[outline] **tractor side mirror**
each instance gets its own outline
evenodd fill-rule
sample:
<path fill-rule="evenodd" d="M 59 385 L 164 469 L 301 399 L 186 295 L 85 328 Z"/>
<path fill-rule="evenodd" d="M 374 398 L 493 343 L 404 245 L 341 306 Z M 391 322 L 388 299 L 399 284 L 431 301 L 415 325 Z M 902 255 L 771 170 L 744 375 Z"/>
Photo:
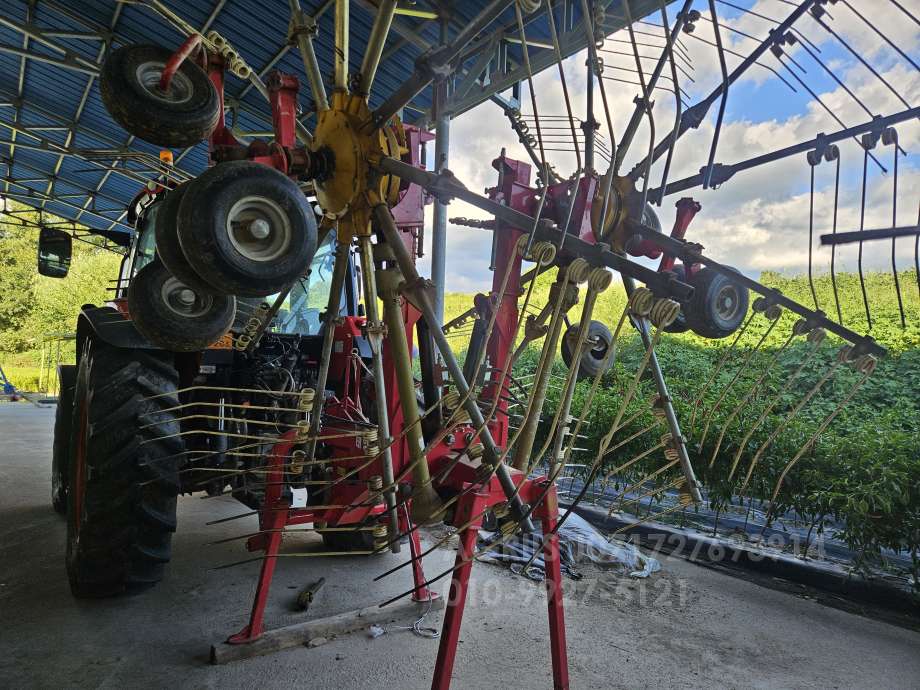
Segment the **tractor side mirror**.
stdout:
<path fill-rule="evenodd" d="M 71 260 L 72 250 L 72 242 L 71 237 L 67 232 L 52 228 L 42 227 L 40 230 L 38 252 L 38 272 L 42 275 L 54 278 L 62 278 L 67 276 Z"/>

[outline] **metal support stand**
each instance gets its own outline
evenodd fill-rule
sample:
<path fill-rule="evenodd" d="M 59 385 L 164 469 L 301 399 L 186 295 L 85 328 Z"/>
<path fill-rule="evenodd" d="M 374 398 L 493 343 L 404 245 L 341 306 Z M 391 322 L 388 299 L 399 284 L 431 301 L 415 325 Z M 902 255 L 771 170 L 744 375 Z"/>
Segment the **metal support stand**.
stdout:
<path fill-rule="evenodd" d="M 275 445 L 270 458 L 271 470 L 268 475 L 265 493 L 264 508 L 259 514 L 260 534 L 251 538 L 247 546 L 253 549 L 264 547 L 264 555 L 249 622 L 240 632 L 228 638 L 227 642 L 231 644 L 243 644 L 259 638 L 263 631 L 264 613 L 282 539 L 283 529 L 287 521 L 287 512 L 284 508 L 281 495 L 283 478 L 283 457 L 291 453 L 296 431 L 291 429 L 284 440 Z"/>
<path fill-rule="evenodd" d="M 435 313 L 441 324 L 443 322 L 446 261 L 447 205 L 436 199 L 433 205 L 431 279 L 435 286 Z M 450 116 L 447 110 L 448 82 L 445 78 L 434 83 L 434 91 L 433 110 L 435 114 L 435 169 L 439 171 L 448 166 L 450 133 Z M 441 44 L 446 41 L 446 25 L 442 22 L 441 31 Z"/>
<path fill-rule="evenodd" d="M 505 501 L 502 485 L 493 477 L 491 482 L 477 491 L 466 492 L 458 503 L 454 519 L 456 525 L 472 523 L 462 530 L 442 630 L 431 690 L 447 690 L 450 685 L 475 552 L 478 532 L 481 525 L 481 515 L 489 507 Z M 558 515 L 558 505 L 555 487 L 551 487 L 534 511 L 534 515 L 541 521 L 543 533 L 542 544 L 544 553 L 550 647 L 553 673 L 553 686 L 555 690 L 566 690 L 569 684 L 559 545 L 558 535 L 553 532 Z M 547 486 L 542 480 L 526 480 L 521 487 L 521 493 L 527 501 L 536 502 Z"/>
<path fill-rule="evenodd" d="M 240 631 L 226 639 L 227 645 L 244 645 L 252 643 L 262 638 L 264 631 L 264 614 L 285 528 L 290 525 L 324 522 L 329 518 L 329 510 L 322 508 L 291 508 L 288 501 L 282 496 L 287 461 L 298 443 L 297 430 L 290 430 L 274 445 L 268 457 L 269 471 L 266 477 L 266 488 L 265 499 L 259 513 L 259 533 L 249 538 L 246 545 L 249 551 L 264 551 L 263 560 L 248 624 Z M 413 559 L 413 579 L 415 586 L 414 600 L 428 602 L 438 598 L 437 594 L 430 591 L 423 585 L 426 581 L 420 557 L 421 547 L 418 530 L 413 528 L 408 507 L 403 503 L 402 517 L 398 518 L 397 529 L 411 534 L 410 549 Z M 380 506 L 367 506 L 368 488 L 356 486 L 352 495 L 343 496 L 343 500 L 357 506 L 339 517 L 348 524 L 360 523 L 380 513 Z"/>

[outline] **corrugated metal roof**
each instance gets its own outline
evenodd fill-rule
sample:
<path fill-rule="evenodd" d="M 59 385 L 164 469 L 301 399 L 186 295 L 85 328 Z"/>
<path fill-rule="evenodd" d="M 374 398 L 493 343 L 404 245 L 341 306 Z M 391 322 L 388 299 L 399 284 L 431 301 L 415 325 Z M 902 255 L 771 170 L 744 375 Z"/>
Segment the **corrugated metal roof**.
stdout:
<path fill-rule="evenodd" d="M 126 152 L 156 154 L 159 148 L 131 137 L 110 118 L 101 101 L 93 66 L 101 63 L 108 49 L 132 43 L 155 43 L 175 47 L 185 38 L 153 10 L 140 4 L 110 0 L 7 0 L 0 9 L 0 153 L 6 166 L 0 194 L 94 228 L 130 230 L 122 221 L 127 204 L 153 172 Z M 228 40 L 253 69 L 262 73 L 274 68 L 301 76 L 304 68 L 298 51 L 287 44 L 288 0 L 165 0 L 165 5 L 196 28 L 216 30 Z M 428 46 L 437 46 L 441 30 L 440 21 L 399 15 L 389 35 L 371 99 L 372 108 L 377 105 L 411 75 L 415 62 Z M 249 84 L 229 75 L 226 90 L 230 106 L 238 103 L 234 123 L 247 132 L 271 129 L 268 105 Z M 311 0 L 300 3 L 305 12 L 317 18 L 318 32 L 314 44 L 323 74 L 332 75 L 333 1 Z M 371 0 L 351 1 L 350 64 L 355 71 L 360 64 L 376 10 Z M 469 22 L 488 4 L 486 0 L 455 2 L 415 0 L 412 9 L 449 12 L 448 39 Z M 568 33 L 563 44 L 568 54 L 584 47 L 584 32 L 580 25 L 580 1 L 558 0 L 554 4 L 560 31 Z M 191 175 L 199 174 L 208 163 L 205 143 L 177 154 L 177 167 Z M 482 34 L 482 38 L 516 34 L 513 6 L 509 6 Z M 430 87 L 417 96 L 404 113 L 407 121 L 424 120 L 432 102 Z M 547 41 L 550 33 L 545 16 L 536 15 L 527 26 L 528 40 Z M 473 42 L 460 65 L 459 74 L 476 62 L 478 47 L 496 48 L 485 38 Z M 486 82 L 462 103 L 462 109 L 485 99 L 494 91 Z M 653 0 L 633 0 L 630 5 L 633 16 L 642 16 L 658 6 Z M 510 60 L 520 62 L 520 47 L 512 42 L 500 42 Z M 312 108 L 304 78 L 300 100 L 305 112 Z M 613 1 L 607 13 L 619 13 L 620 0 Z M 54 146 L 68 146 L 69 155 L 60 156 Z"/>

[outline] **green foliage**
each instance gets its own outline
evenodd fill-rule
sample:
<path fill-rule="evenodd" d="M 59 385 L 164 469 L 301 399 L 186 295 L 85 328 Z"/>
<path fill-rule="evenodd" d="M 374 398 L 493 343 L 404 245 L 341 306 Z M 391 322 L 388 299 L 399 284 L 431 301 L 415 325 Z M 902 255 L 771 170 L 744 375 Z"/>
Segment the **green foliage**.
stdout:
<path fill-rule="evenodd" d="M 47 334 L 73 332 L 76 316 L 82 304 L 103 302 L 112 294 L 106 290 L 117 275 L 120 257 L 92 243 L 74 241 L 72 260 L 69 275 L 62 279 L 48 278 L 37 273 L 37 257 L 38 231 L 7 222 L 0 218 L 0 351 L 4 364 L 17 365 L 37 364 L 42 340 Z"/>
<path fill-rule="evenodd" d="M 774 515 L 793 509 L 820 530 L 833 519 L 841 536 L 860 557 L 859 566 L 879 563 L 884 548 L 909 554 L 914 558 L 914 580 L 920 582 L 920 305 L 915 274 L 911 271 L 899 275 L 908 326 L 902 328 L 891 274 L 866 274 L 865 279 L 874 323 L 871 334 L 890 351 L 849 404 L 784 477 L 771 510 Z M 827 369 L 842 342 L 831 335 L 810 360 L 807 355 L 811 346 L 797 339 L 776 357 L 796 317 L 786 313 L 771 331 L 765 318 L 756 317 L 709 388 L 705 385 L 733 340 L 711 341 L 689 333 L 664 337 L 656 350 L 689 442 L 693 466 L 706 487 L 713 508 L 724 509 L 738 500 L 739 489 L 758 449 Z M 845 366 L 772 442 L 754 466 L 745 495 L 769 501 L 786 466 L 860 376 Z M 645 351 L 639 339 L 630 329 L 620 338 L 617 368 L 606 375 L 591 404 L 578 446 L 593 450 L 573 456 L 572 462 L 592 464 L 600 439 L 609 431 L 623 396 Z M 605 458 L 605 473 L 657 443 L 665 427 L 657 425 L 649 404 L 658 394 L 653 380 L 647 374 L 639 381 L 637 393 L 622 417 L 627 422 L 613 443 L 636 436 Z M 866 332 L 866 318 L 857 274 L 837 275 L 837 287 L 844 324 L 858 332 Z M 808 279 L 764 273 L 760 280 L 805 305 L 815 305 Z M 611 288 L 599 303 L 594 318 L 613 326 L 626 305 L 622 290 Z M 660 466 L 660 453 L 609 478 L 618 490 Z M 819 306 L 832 317 L 837 315 L 831 278 L 825 275 L 814 280 Z M 471 296 L 452 294 L 446 301 L 447 319 L 463 312 L 472 303 Z M 533 371 L 539 357 L 539 341 L 523 355 L 515 371 Z M 580 416 L 591 383 L 582 381 L 577 386 L 571 413 Z M 537 308 L 546 303 L 550 275 L 539 280 L 532 303 Z M 761 348 L 749 361 L 744 373 L 729 387 L 737 365 L 763 337 Z M 767 401 L 777 396 L 779 401 L 745 443 L 745 436 L 758 419 Z M 543 414 L 552 416 L 558 404 L 559 389 L 551 389 Z M 547 425 L 542 425 L 536 448 L 544 443 Z M 557 359 L 554 374 L 565 375 L 564 365 Z M 579 319 L 580 305 L 568 315 L 574 323 Z M 801 372 L 785 387 L 786 381 L 801 366 Z M 756 383 L 755 394 L 745 397 Z"/>

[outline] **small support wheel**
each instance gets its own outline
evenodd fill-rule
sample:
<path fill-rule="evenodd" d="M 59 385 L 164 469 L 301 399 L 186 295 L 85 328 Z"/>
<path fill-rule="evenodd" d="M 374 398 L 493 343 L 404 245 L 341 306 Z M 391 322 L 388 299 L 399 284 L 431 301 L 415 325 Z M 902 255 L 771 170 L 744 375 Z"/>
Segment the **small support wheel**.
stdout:
<path fill-rule="evenodd" d="M 171 50 L 155 45 L 129 45 L 114 51 L 108 56 L 100 74 L 100 92 L 103 103 L 114 120 L 131 134 L 158 146 L 173 148 L 193 146 L 208 137 L 222 115 L 219 95 L 205 71 L 188 59 L 183 61 L 165 92 L 159 88 L 160 77 L 171 54 Z"/>
<path fill-rule="evenodd" d="M 191 352 L 204 350 L 229 330 L 236 312 L 236 302 L 233 296 L 203 294 L 192 289 L 171 274 L 158 259 L 143 267 L 133 278 L 128 288 L 128 306 L 131 317 L 138 331 L 155 345 L 174 352 Z"/>
<path fill-rule="evenodd" d="M 205 281 L 223 293 L 251 297 L 263 297 L 280 291 L 305 274 L 316 250 L 317 230 L 315 214 L 297 184 L 282 173 L 264 165 L 247 161 L 235 161 L 214 166 L 192 182 L 181 201 L 178 218 L 178 236 L 184 255 L 193 270 Z"/>
<path fill-rule="evenodd" d="M 587 335 L 587 343 L 583 346 L 580 358 L 577 378 L 582 379 L 591 378 L 609 369 L 609 365 L 606 361 L 608 353 L 613 343 L 612 335 L 609 329 L 602 323 L 592 320 L 589 325 Z M 561 354 L 564 362 L 570 370 L 573 365 L 573 358 L 579 326 L 576 322 L 568 328 L 561 341 Z"/>
<path fill-rule="evenodd" d="M 184 256 L 178 237 L 177 224 L 177 218 L 179 206 L 190 184 L 186 182 L 167 192 L 164 199 L 157 205 L 154 223 L 157 255 L 169 272 L 183 283 L 197 292 L 207 294 L 218 292 L 200 277 L 192 268 Z"/>
<path fill-rule="evenodd" d="M 690 283 L 694 288 L 694 294 L 689 303 L 685 306 L 686 322 L 690 329 L 702 337 L 715 339 L 724 338 L 735 332 L 746 317 L 749 306 L 749 293 L 748 288 L 726 276 L 705 266 L 691 277 Z"/>

